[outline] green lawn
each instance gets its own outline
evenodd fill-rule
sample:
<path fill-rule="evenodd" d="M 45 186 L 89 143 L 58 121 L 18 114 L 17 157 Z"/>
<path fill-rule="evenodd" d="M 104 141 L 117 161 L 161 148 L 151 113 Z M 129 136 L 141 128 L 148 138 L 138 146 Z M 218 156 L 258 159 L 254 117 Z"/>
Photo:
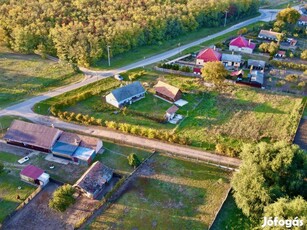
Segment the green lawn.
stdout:
<path fill-rule="evenodd" d="M 4 220 L 6 216 L 13 212 L 21 202 L 27 198 L 36 188 L 35 186 L 32 186 L 21 181 L 19 177 L 6 173 L 8 172 L 4 172 L 0 174 L 0 223 Z M 21 200 L 17 200 L 17 195 L 19 195 Z M 20 185 L 21 189 L 19 191 L 18 188 Z"/>
<path fill-rule="evenodd" d="M 17 163 L 17 161 L 22 157 L 13 154 L 0 151 L 0 161 L 4 162 L 13 163 Z"/>
<path fill-rule="evenodd" d="M 145 176 L 141 176 L 134 180 L 127 189 L 125 193 L 108 209 L 89 226 L 89 229 L 207 229 L 226 194 L 230 186 L 229 181 L 231 174 L 218 168 L 201 163 L 189 161 L 177 158 L 169 157 L 163 154 L 158 154 L 152 158 L 150 165 L 150 169 L 146 170 Z"/>
<path fill-rule="evenodd" d="M 69 84 L 82 79 L 83 75 L 74 73 L 71 67 L 67 65 L 61 65 L 48 60 L 45 60 L 35 55 L 25 55 L 14 53 L 0 45 L 0 109 L 17 102 L 36 95 L 42 92 L 50 90 L 54 88 Z"/>
<path fill-rule="evenodd" d="M 98 160 L 109 167 L 113 169 L 117 172 L 121 174 L 126 174 L 131 172 L 135 169 L 128 164 L 127 156 L 132 153 L 135 153 L 141 161 L 147 158 L 151 153 L 148 151 L 142 149 L 129 147 L 116 144 L 109 142 L 104 141 L 103 144 L 105 150 L 102 154 L 98 154 L 94 160 Z"/>
<path fill-rule="evenodd" d="M 252 229 L 253 227 L 252 223 L 250 222 L 248 218 L 244 216 L 241 210 L 237 207 L 234 199 L 232 195 L 230 195 L 225 202 L 214 223 L 211 228 L 213 230 L 229 229 L 233 230 Z"/>

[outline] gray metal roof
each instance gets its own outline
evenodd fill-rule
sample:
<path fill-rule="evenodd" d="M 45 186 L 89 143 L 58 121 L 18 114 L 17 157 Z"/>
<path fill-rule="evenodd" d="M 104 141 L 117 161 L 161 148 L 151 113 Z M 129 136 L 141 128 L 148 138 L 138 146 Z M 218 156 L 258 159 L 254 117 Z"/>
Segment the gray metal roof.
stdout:
<path fill-rule="evenodd" d="M 241 62 L 242 57 L 241 55 L 227 54 L 222 54 L 222 61 L 226 61 L 237 62 Z"/>
<path fill-rule="evenodd" d="M 4 137 L 5 140 L 17 142 L 40 147 L 47 149 L 51 149 L 51 148 L 62 132 L 61 130 L 38 124 L 31 123 L 18 120 L 14 120 Z"/>
<path fill-rule="evenodd" d="M 252 66 L 256 67 L 260 67 L 264 68 L 265 66 L 265 61 L 260 60 L 248 59 L 248 66 L 254 65 Z"/>
<path fill-rule="evenodd" d="M 137 95 L 143 93 L 145 93 L 145 90 L 139 81 L 137 81 L 130 84 L 116 89 L 111 92 L 117 101 L 120 102 Z"/>
<path fill-rule="evenodd" d="M 251 81 L 256 82 L 257 82 L 263 85 L 264 81 L 264 74 L 262 72 L 258 71 L 252 71 L 250 75 L 251 75 Z"/>

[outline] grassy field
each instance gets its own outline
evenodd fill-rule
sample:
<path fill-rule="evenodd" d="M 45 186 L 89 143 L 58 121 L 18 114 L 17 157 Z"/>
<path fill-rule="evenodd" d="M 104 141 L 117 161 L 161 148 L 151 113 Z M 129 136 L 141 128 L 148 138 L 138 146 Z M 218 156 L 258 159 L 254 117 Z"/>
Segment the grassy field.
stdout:
<path fill-rule="evenodd" d="M 13 120 L 16 120 L 14 119 L 20 120 L 27 121 L 26 119 L 21 117 L 15 116 L 4 116 L 0 117 L 0 138 L 2 138 L 2 137 L 6 132 L 7 128 L 9 128 Z"/>
<path fill-rule="evenodd" d="M 287 5 L 294 6 L 299 4 L 299 1 L 289 0 L 291 1 L 287 0 L 270 0 L 268 1 L 262 1 L 264 2 L 263 4 L 263 8 L 268 9 L 283 9 L 287 7 L 289 6 Z"/>
<path fill-rule="evenodd" d="M 160 154 L 153 157 L 146 172 L 135 180 L 132 183 L 123 195 L 107 210 L 90 225 L 88 229 L 207 229 L 227 192 L 230 186 L 229 181 L 231 174 L 218 168 L 201 163 L 188 161 L 182 159 L 170 157 Z"/>
<path fill-rule="evenodd" d="M 0 223 L 4 220 L 6 216 L 13 212 L 21 202 L 27 198 L 36 188 L 36 187 L 27 184 L 21 181 L 19 177 L 6 172 L 4 172 L 0 174 Z M 16 199 L 18 194 L 20 196 L 20 200 Z M 20 185 L 21 189 L 19 191 L 18 188 Z"/>
<path fill-rule="evenodd" d="M 158 80 L 162 80 L 180 88 L 184 93 L 183 98 L 190 102 L 177 112 L 186 117 L 178 127 L 171 124 L 163 124 L 143 116 L 136 115 L 129 110 L 136 110 L 146 112 L 156 111 L 154 113 L 161 114 L 165 112 L 169 105 L 162 100 L 152 97 L 151 93 L 152 87 L 146 89 L 150 92 L 145 96 L 149 98 L 141 100 L 130 106 L 126 112 L 120 111 L 116 114 L 113 113 L 117 108 L 105 110 L 100 94 L 63 109 L 77 113 L 89 114 L 104 121 L 110 121 L 123 122 L 148 128 L 173 132 L 174 131 L 179 135 L 187 137 L 192 141 L 192 145 L 206 149 L 213 150 L 216 143 L 221 143 L 236 149 L 244 142 L 256 142 L 261 140 L 268 141 L 289 140 L 293 137 L 300 113 L 302 98 L 289 95 L 275 94 L 265 91 L 253 88 L 229 86 L 222 93 L 213 92 L 201 85 L 198 79 L 172 75 L 167 75 L 147 69 L 146 74 L 138 80 L 150 86 L 155 84 Z M 73 91 L 66 94 L 65 97 L 69 97 L 78 93 Z M 60 96 L 51 100 L 58 101 L 65 96 Z M 94 85 L 90 90 L 96 90 Z M 46 104 L 53 104 L 50 100 Z M 148 99 L 152 100 L 151 104 Z M 41 107 L 44 107 L 43 102 Z"/>
<path fill-rule="evenodd" d="M 25 55 L 14 53 L 0 45 L 0 109 L 17 102 L 38 94 L 42 92 L 50 90 L 54 88 L 69 84 L 82 79 L 83 75 L 74 73 L 71 67 L 67 65 L 61 65 L 48 60 L 41 59 L 39 56 L 33 55 Z"/>
<path fill-rule="evenodd" d="M 148 151 L 141 149 L 124 146 L 104 141 L 103 145 L 104 145 L 105 150 L 102 154 L 98 154 L 94 160 L 98 160 L 109 167 L 113 169 L 118 173 L 123 174 L 127 174 L 133 171 L 135 169 L 128 164 L 127 156 L 132 153 L 135 153 L 141 161 L 147 158 L 151 153 Z"/>
<path fill-rule="evenodd" d="M 4 162 L 13 163 L 17 163 L 17 162 L 21 157 L 10 153 L 2 152 L 0 150 L 0 161 Z"/>
<path fill-rule="evenodd" d="M 211 228 L 213 230 L 229 229 L 233 230 L 252 229 L 253 225 L 252 224 L 247 217 L 244 216 L 241 210 L 237 207 L 234 199 L 232 195 L 231 195 L 229 196 L 228 196 L 224 204 L 215 221 Z"/>

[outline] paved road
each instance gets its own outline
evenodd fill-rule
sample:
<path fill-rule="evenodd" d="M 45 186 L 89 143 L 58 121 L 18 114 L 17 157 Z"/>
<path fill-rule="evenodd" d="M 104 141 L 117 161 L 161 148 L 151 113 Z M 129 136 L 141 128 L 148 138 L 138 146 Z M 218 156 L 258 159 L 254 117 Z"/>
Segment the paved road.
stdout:
<path fill-rule="evenodd" d="M 103 78 L 106 78 L 125 71 L 139 67 L 149 65 L 171 57 L 179 53 L 179 49 L 176 48 L 140 61 L 134 63 L 114 70 L 106 71 L 95 71 L 82 68 L 81 69 L 87 77 L 82 81 L 71 85 L 58 88 L 53 91 L 44 93 L 40 95 L 6 108 L 0 111 L 0 116 L 11 115 L 21 116 L 36 122 L 44 123 L 48 125 L 53 124 L 58 127 L 81 131 L 85 133 L 93 134 L 105 138 L 112 136 L 115 139 L 134 145 L 140 145 L 145 146 L 148 148 L 156 148 L 160 150 L 176 152 L 177 154 L 188 155 L 207 160 L 211 160 L 218 163 L 238 165 L 240 160 L 219 156 L 202 151 L 165 143 L 158 141 L 146 139 L 125 134 L 121 134 L 113 131 L 100 128 L 89 127 L 71 124 L 60 121 L 58 119 L 46 117 L 33 113 L 32 108 L 36 103 L 44 100 L 81 87 L 94 82 Z M 198 40 L 180 47 L 181 51 L 210 40 L 226 33 L 230 32 L 258 21 L 268 21 L 275 19 L 276 15 L 279 10 L 261 10 L 261 16 L 239 23 L 225 30 Z"/>

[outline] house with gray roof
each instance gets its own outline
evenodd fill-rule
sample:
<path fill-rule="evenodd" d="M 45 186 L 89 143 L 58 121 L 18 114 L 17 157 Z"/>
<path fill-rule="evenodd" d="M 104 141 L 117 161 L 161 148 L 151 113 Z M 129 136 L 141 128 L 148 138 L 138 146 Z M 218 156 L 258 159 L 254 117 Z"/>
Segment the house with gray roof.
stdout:
<path fill-rule="evenodd" d="M 222 56 L 221 60 L 225 67 L 235 67 L 239 68 L 241 64 L 242 57 L 241 55 L 229 54 L 222 54 Z"/>
<path fill-rule="evenodd" d="M 252 70 L 264 70 L 265 66 L 266 62 L 265 64 L 265 61 L 252 59 L 248 59 L 247 66 L 249 68 Z"/>
<path fill-rule="evenodd" d="M 126 105 L 132 104 L 132 103 L 141 99 L 144 98 L 146 92 L 142 85 L 139 81 L 137 81 L 132 83 L 114 90 L 106 96 L 106 102 L 118 108 L 119 108 Z"/>
<path fill-rule="evenodd" d="M 262 86 L 264 83 L 264 73 L 261 71 L 251 71 L 251 72 L 248 77 L 249 77 L 251 82 L 254 83 L 260 84 Z"/>
<path fill-rule="evenodd" d="M 94 199 L 101 194 L 103 190 L 111 179 L 112 179 L 113 175 L 113 170 L 98 161 L 94 162 L 91 166 L 81 177 L 73 186 L 74 187 L 82 194 L 92 199 Z"/>

